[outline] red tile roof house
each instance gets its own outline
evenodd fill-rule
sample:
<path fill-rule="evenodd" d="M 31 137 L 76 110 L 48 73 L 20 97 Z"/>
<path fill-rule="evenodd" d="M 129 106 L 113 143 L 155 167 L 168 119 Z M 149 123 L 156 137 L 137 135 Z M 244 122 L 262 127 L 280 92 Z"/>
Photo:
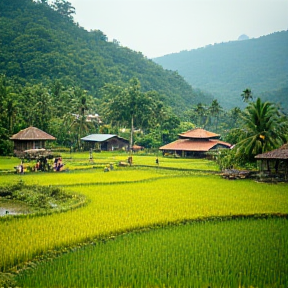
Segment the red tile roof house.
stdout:
<path fill-rule="evenodd" d="M 10 138 L 14 143 L 14 154 L 19 157 L 20 156 L 24 153 L 24 151 L 32 149 L 41 149 L 45 148 L 45 142 L 49 140 L 52 141 L 56 140 L 56 138 L 45 132 L 35 127 L 31 126 L 15 134 L 11 137 Z"/>
<path fill-rule="evenodd" d="M 196 128 L 183 133 L 178 135 L 179 139 L 175 141 L 163 146 L 158 149 L 163 151 L 163 155 L 167 153 L 174 154 L 175 156 L 186 157 L 190 157 L 201 158 L 207 156 L 207 152 L 217 150 L 215 149 L 224 148 L 229 149 L 231 146 L 231 144 L 224 142 L 220 140 L 220 135 L 205 130 L 200 128 Z"/>

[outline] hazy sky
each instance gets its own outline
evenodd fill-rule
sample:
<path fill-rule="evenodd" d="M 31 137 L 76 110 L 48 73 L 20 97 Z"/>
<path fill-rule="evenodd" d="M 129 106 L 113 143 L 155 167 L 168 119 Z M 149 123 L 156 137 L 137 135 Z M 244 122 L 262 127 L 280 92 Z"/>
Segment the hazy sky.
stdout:
<path fill-rule="evenodd" d="M 288 29 L 288 0 L 68 0 L 76 10 L 75 21 L 89 31 L 95 29 L 100 30 L 108 37 L 109 41 L 116 39 L 122 45 L 141 52 L 149 58 L 161 56 L 183 50 L 190 50 L 212 44 L 237 40 L 241 34 L 245 34 L 251 38 L 255 38 L 275 32 Z"/>

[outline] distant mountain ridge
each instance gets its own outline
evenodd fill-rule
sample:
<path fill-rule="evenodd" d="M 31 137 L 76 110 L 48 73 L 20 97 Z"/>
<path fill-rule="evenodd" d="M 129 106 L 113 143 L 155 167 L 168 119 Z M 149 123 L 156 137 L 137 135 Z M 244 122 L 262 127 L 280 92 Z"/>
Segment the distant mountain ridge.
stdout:
<path fill-rule="evenodd" d="M 206 46 L 207 47 L 166 55 L 152 60 L 161 65 L 166 69 L 177 71 L 192 87 L 197 88 L 210 93 L 219 101 L 221 105 L 227 108 L 231 108 L 237 106 L 242 108 L 241 92 L 247 88 L 251 88 L 254 97 L 263 96 L 269 101 L 278 102 L 288 111 L 288 95 L 284 94 L 288 87 L 288 31 L 282 31 L 255 39 L 248 39 L 244 41 L 236 41 Z M 279 91 L 273 94 L 278 98 L 274 98 L 272 91 Z"/>

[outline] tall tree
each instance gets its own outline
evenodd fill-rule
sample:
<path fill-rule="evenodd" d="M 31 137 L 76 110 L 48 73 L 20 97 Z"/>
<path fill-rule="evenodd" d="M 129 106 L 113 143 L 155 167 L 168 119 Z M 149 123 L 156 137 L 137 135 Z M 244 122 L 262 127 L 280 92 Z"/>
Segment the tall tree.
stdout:
<path fill-rule="evenodd" d="M 247 103 L 251 100 L 253 100 L 252 92 L 251 89 L 247 88 L 242 92 L 241 96 L 244 103 L 245 102 Z"/>
<path fill-rule="evenodd" d="M 126 101 L 127 109 L 129 112 L 131 124 L 130 139 L 130 149 L 132 149 L 133 144 L 134 126 L 135 118 L 137 114 L 137 112 L 140 112 L 141 106 L 140 102 L 141 98 L 140 87 L 140 81 L 136 78 L 132 78 L 129 82 L 129 87 L 127 93 Z"/>
<path fill-rule="evenodd" d="M 72 101 L 72 105 L 74 121 L 72 123 L 71 128 L 76 132 L 77 138 L 77 145 L 79 150 L 81 146 L 81 137 L 83 137 L 85 133 L 89 132 L 89 123 L 85 120 L 87 120 L 87 114 L 89 107 L 88 101 L 88 96 L 86 95 L 86 91 L 85 91 L 78 87 L 76 87 L 74 91 L 74 97 Z"/>
<path fill-rule="evenodd" d="M 1 123 L 7 130 L 9 134 L 9 135 L 13 134 L 14 128 L 14 122 L 16 117 L 17 105 L 17 95 L 14 90 L 14 89 L 11 84 L 8 80 L 4 75 L 0 76 L 0 107 Z"/>
<path fill-rule="evenodd" d="M 7 79 L 5 75 L 0 75 L 0 155 L 6 155 L 12 151 L 12 148 L 10 144 L 9 146 L 9 137 L 11 136 L 11 132 L 13 128 L 12 120 L 15 111 L 15 107 L 13 98 L 14 92 L 12 87 Z"/>
<path fill-rule="evenodd" d="M 73 19 L 73 16 L 71 15 L 75 14 L 75 9 L 71 4 L 71 3 L 65 0 L 55 0 L 55 1 L 52 6 L 58 13 L 65 17 L 70 18 L 68 19 Z"/>
<path fill-rule="evenodd" d="M 111 123 L 121 123 L 122 126 L 129 125 L 130 127 L 130 150 L 133 145 L 134 127 L 142 128 L 146 127 L 149 121 L 149 117 L 151 118 L 153 114 L 153 109 L 155 102 L 149 93 L 142 93 L 140 90 L 141 86 L 140 81 L 136 78 L 132 78 L 126 87 L 123 87 L 110 84 L 111 85 L 106 85 L 104 89 L 102 89 L 106 100 L 102 111 L 106 116 L 108 121 L 111 121 Z"/>
<path fill-rule="evenodd" d="M 53 116 L 55 112 L 55 108 L 52 104 L 52 98 L 50 93 L 47 88 L 42 84 L 37 84 L 35 85 L 29 85 L 25 86 L 21 94 L 21 100 L 19 104 L 20 108 L 22 112 L 22 116 L 25 122 L 28 126 L 32 125 L 38 128 L 48 132 L 49 121 Z"/>
<path fill-rule="evenodd" d="M 208 109 L 205 104 L 200 103 L 199 102 L 193 110 L 194 112 L 194 116 L 191 120 L 196 117 L 197 118 L 193 120 L 195 121 L 196 119 L 197 126 L 203 128 L 207 125 L 209 121 L 208 113 Z"/>
<path fill-rule="evenodd" d="M 210 107 L 208 108 L 211 116 L 215 118 L 215 122 L 214 120 L 215 126 L 215 131 L 217 131 L 218 125 L 218 119 L 220 114 L 222 110 L 222 108 L 218 102 L 216 98 L 215 100 L 213 100 Z"/>
<path fill-rule="evenodd" d="M 9 97 L 6 102 L 7 102 L 7 112 L 8 120 L 9 134 L 12 135 L 14 130 L 14 124 L 16 116 L 17 108 L 17 103 L 15 99 L 15 97 Z"/>

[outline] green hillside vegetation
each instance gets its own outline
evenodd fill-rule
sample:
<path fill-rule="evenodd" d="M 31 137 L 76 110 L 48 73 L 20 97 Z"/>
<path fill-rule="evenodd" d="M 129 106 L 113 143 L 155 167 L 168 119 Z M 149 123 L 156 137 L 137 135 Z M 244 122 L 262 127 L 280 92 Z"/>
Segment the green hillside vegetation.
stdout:
<path fill-rule="evenodd" d="M 194 87 L 198 87 L 205 91 L 210 92 L 218 100 L 220 104 L 226 108 L 231 108 L 236 106 L 243 107 L 240 96 L 242 90 L 248 87 L 252 90 L 255 96 L 260 96 L 272 102 L 281 102 L 287 112 L 288 100 L 287 92 L 288 82 L 288 70 L 287 66 L 288 52 L 288 31 L 283 31 L 264 36 L 259 38 L 211 45 L 201 48 L 168 55 L 153 59 L 156 63 L 161 64 L 164 68 L 176 71 L 182 76 Z M 278 90 L 275 94 L 275 90 Z"/>
<path fill-rule="evenodd" d="M 125 83 L 133 77 L 139 78 L 143 92 L 154 90 L 161 94 L 163 101 L 180 113 L 187 105 L 191 105 L 201 98 L 184 79 L 175 72 L 165 70 L 160 66 L 143 56 L 141 52 L 136 52 L 126 47 L 122 47 L 117 40 L 109 42 L 106 35 L 100 30 L 87 31 L 73 21 L 73 8 L 69 2 L 57 0 L 49 6 L 45 1 L 35 3 L 31 0 L 1 0 L 0 5 L 0 41 L 1 45 L 0 66 L 0 73 L 17 80 L 20 84 L 33 83 L 48 83 L 59 79 L 65 86 L 78 86 L 88 91 L 94 97 L 101 98 L 100 89 L 107 83 Z"/>
<path fill-rule="evenodd" d="M 287 114 L 288 110 L 288 85 L 287 87 L 277 90 L 273 90 L 268 92 L 264 92 L 260 94 L 261 99 L 263 99 L 263 101 L 271 101 L 271 99 L 273 99 L 275 103 L 281 107 Z"/>

